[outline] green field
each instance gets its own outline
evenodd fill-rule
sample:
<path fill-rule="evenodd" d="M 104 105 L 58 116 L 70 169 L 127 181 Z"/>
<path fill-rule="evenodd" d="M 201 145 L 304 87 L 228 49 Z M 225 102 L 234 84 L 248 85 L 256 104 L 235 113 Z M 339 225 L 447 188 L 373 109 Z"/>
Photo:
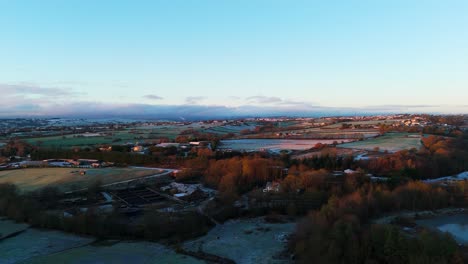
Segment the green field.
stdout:
<path fill-rule="evenodd" d="M 39 146 L 49 148 L 60 148 L 83 147 L 91 147 L 103 144 L 114 144 L 118 145 L 127 143 L 128 142 L 134 143 L 139 142 L 154 142 L 159 143 L 159 140 L 163 138 L 175 139 L 182 131 L 191 129 L 203 132 L 207 131 L 211 128 L 220 125 L 194 123 L 189 125 L 175 124 L 171 125 L 151 126 L 140 126 L 123 130 L 115 131 L 107 131 L 104 133 L 112 135 L 100 136 L 95 136 L 83 137 L 83 134 L 79 134 L 59 136 L 49 136 L 30 138 L 25 139 L 28 143 Z"/>
<path fill-rule="evenodd" d="M 405 119 L 390 119 L 388 120 L 377 120 L 359 121 L 341 122 L 334 124 L 329 125 L 324 127 L 325 128 L 339 128 L 343 125 L 342 124 L 361 125 L 380 125 L 382 124 L 389 125 L 403 121 Z"/>
<path fill-rule="evenodd" d="M 134 168 L 109 168 L 87 169 L 85 176 L 75 172 L 81 169 L 71 168 L 29 168 L 27 169 L 20 169 L 0 171 L 0 183 L 12 183 L 18 186 L 23 191 L 31 191 L 50 186 L 58 187 L 61 191 L 69 191 L 86 188 L 97 181 L 101 181 L 104 184 L 108 184 L 158 174 L 164 171 L 156 169 Z"/>
<path fill-rule="evenodd" d="M 363 150 L 376 150 L 377 147 L 379 151 L 397 152 L 395 151 L 408 150 L 414 148 L 419 149 L 421 146 L 421 140 L 418 134 L 398 133 L 388 133 L 383 136 L 365 140 L 342 144 L 337 146 L 341 148 L 347 148 Z"/>
<path fill-rule="evenodd" d="M 84 147 L 87 146 L 92 146 L 102 144 L 122 144 L 128 141 L 133 142 L 140 141 L 135 137 L 143 136 L 145 135 L 133 134 L 128 131 L 120 131 L 118 132 L 114 132 L 114 136 L 103 136 L 81 137 L 77 134 L 78 135 L 53 136 L 49 137 L 41 137 L 25 139 L 27 142 L 38 146 L 52 148 L 70 148 L 76 146 Z M 121 139 L 118 141 L 116 140 Z"/>
<path fill-rule="evenodd" d="M 0 263 L 20 263 L 23 261 L 30 259 L 34 259 L 38 257 L 64 251 L 68 249 L 77 247 L 84 246 L 94 241 L 94 238 L 82 237 L 64 233 L 63 232 L 42 230 L 29 228 L 19 235 L 6 239 L 0 242 Z M 13 224 L 0 222 L 0 227 L 6 224 L 6 228 Z"/>
<path fill-rule="evenodd" d="M 209 129 L 213 127 L 220 126 L 216 124 L 192 123 L 187 125 L 179 124 L 168 125 L 154 126 L 143 126 L 135 127 L 134 130 L 145 135 L 149 138 L 161 138 L 165 137 L 171 139 L 175 139 L 182 132 L 186 130 L 193 130 L 201 132 L 204 132 Z"/>
<path fill-rule="evenodd" d="M 248 122 L 237 125 L 227 124 L 215 126 L 206 129 L 202 132 L 211 133 L 213 133 L 221 135 L 225 135 L 231 133 L 235 134 L 239 134 L 241 130 L 253 130 L 259 124 L 256 122 Z"/>

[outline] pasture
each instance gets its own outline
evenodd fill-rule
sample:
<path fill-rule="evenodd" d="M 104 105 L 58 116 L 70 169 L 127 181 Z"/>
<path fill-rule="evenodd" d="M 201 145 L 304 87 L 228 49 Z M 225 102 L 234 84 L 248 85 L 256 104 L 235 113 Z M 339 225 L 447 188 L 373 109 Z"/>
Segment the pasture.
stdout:
<path fill-rule="evenodd" d="M 89 245 L 82 247 L 74 248 L 54 254 L 29 259 L 23 263 L 34 264 L 61 263 L 115 263 L 149 263 L 171 263 L 176 264 L 205 263 L 205 262 L 184 255 L 178 254 L 173 250 L 160 244 L 147 242 L 122 242 L 111 245 Z"/>
<path fill-rule="evenodd" d="M 419 134 L 400 133 L 388 133 L 384 135 L 379 137 L 378 137 L 361 141 L 357 141 L 343 144 L 337 146 L 337 147 L 371 151 L 375 150 L 382 151 L 395 152 L 403 150 L 408 150 L 414 148 L 419 149 L 421 146 L 421 139 Z"/>
<path fill-rule="evenodd" d="M 255 122 L 248 122 L 236 125 L 231 124 L 221 125 L 215 126 L 204 130 L 203 132 L 209 133 L 213 133 L 221 135 L 225 135 L 231 133 L 235 134 L 239 134 L 241 130 L 253 130 L 258 124 Z"/>
<path fill-rule="evenodd" d="M 15 233 L 20 232 L 26 230 L 29 226 L 28 224 L 20 223 L 15 223 L 14 221 L 10 220 L 0 219 L 0 240 Z"/>
<path fill-rule="evenodd" d="M 312 148 L 318 143 L 325 144 L 333 144 L 335 140 L 326 139 L 311 140 L 303 139 L 305 140 L 299 139 L 236 139 L 232 140 L 221 140 L 220 144 L 218 148 L 221 149 L 229 149 L 237 151 L 251 151 L 270 150 L 274 151 L 287 150 L 304 150 Z M 347 142 L 350 140 L 336 140 L 339 143 L 343 141 Z"/>
<path fill-rule="evenodd" d="M 282 126 L 280 130 L 272 132 L 266 132 L 247 135 L 241 136 L 244 138 L 276 138 L 284 136 L 291 137 L 298 139 L 356 139 L 374 137 L 379 135 L 379 131 L 373 128 L 357 129 L 345 129 L 347 130 L 340 129 L 341 125 L 336 127 L 331 127 L 327 126 L 323 127 L 318 127 L 305 124 L 301 124 L 293 127 L 284 127 Z"/>
<path fill-rule="evenodd" d="M 201 132 L 207 132 L 212 128 L 220 126 L 220 124 L 213 123 L 211 124 L 199 122 L 193 122 L 195 123 L 186 124 L 176 123 L 172 124 L 160 125 L 156 126 L 152 125 L 148 126 L 139 126 L 134 128 L 133 131 L 136 133 L 142 134 L 146 137 L 150 139 L 155 139 L 164 138 L 174 139 L 184 131 L 191 130 Z"/>
<path fill-rule="evenodd" d="M 344 124 L 359 125 L 366 126 L 371 125 L 373 126 L 385 124 L 386 125 L 391 125 L 395 123 L 399 123 L 402 121 L 404 121 L 404 119 L 390 119 L 386 120 L 376 120 L 358 121 L 340 122 L 323 127 L 326 128 L 339 128 Z"/>
<path fill-rule="evenodd" d="M 162 263 L 172 263 L 176 264 L 195 263 L 205 263 L 188 256 L 178 254 L 173 250 L 161 244 L 146 242 L 120 242 L 106 241 L 99 243 L 95 243 L 95 238 L 79 236 L 58 231 L 46 230 L 32 228 L 28 228 L 28 225 L 15 223 L 9 220 L 0 220 L 0 231 L 7 235 L 19 231 L 24 231 L 16 236 L 5 239 L 0 242 L 0 264 L 27 263 L 43 264 L 50 263 Z"/>
<path fill-rule="evenodd" d="M 112 133 L 112 135 L 103 136 L 83 136 L 83 134 L 79 134 L 59 136 L 39 137 L 25 139 L 25 141 L 31 144 L 38 146 L 49 148 L 60 148 L 83 147 L 89 147 L 101 144 L 122 144 L 129 141 L 132 142 L 136 142 L 141 135 L 137 135 L 129 132 L 132 131 L 116 131 L 112 132 L 105 132 L 108 133 Z"/>
<path fill-rule="evenodd" d="M 210 132 L 209 129 L 214 128 L 220 125 L 198 123 L 184 124 L 175 123 L 173 124 L 150 126 L 139 126 L 122 130 L 100 132 L 95 135 L 87 134 L 76 134 L 60 136 L 48 136 L 29 138 L 25 139 L 25 141 L 31 144 L 47 148 L 61 148 L 84 147 L 91 147 L 103 144 L 120 145 L 128 142 L 132 143 L 141 142 L 152 142 L 159 143 L 159 140 L 163 138 L 174 139 L 184 131 L 189 130 L 204 132 Z"/>
<path fill-rule="evenodd" d="M 196 251 L 200 248 L 206 252 L 231 259 L 240 264 L 255 263 L 289 263 L 288 259 L 278 259 L 277 256 L 286 248 L 287 244 L 285 238 L 295 230 L 295 223 L 279 223 L 273 224 L 265 222 L 262 218 L 252 218 L 254 219 L 230 220 L 215 227 L 206 235 L 195 240 L 186 242 L 183 246 L 190 250 Z"/>
<path fill-rule="evenodd" d="M 108 184 L 133 179 L 159 174 L 165 171 L 157 169 L 135 168 L 108 168 L 86 169 L 86 175 L 81 175 L 77 172 L 81 169 L 71 168 L 28 168 L 26 169 L 20 169 L 0 171 L 0 183 L 13 183 L 22 191 L 34 191 L 49 186 L 58 187 L 60 190 L 66 192 L 86 188 L 99 180 L 102 184 Z"/>
<path fill-rule="evenodd" d="M 0 244 L 0 263 L 17 263 L 42 256 L 51 254 L 73 248 L 83 246 L 92 242 L 95 239 L 91 238 L 77 236 L 57 231 L 48 231 L 36 229 L 27 229 L 26 231 L 16 236 L 3 240 Z M 0 222 L 0 226 L 5 223 Z M 7 223 L 7 227 L 12 225 Z"/>

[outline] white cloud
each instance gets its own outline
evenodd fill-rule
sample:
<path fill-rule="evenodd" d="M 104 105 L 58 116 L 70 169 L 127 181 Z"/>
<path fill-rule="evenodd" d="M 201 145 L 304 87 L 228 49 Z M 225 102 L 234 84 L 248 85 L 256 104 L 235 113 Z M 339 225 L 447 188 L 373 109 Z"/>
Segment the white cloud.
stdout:
<path fill-rule="evenodd" d="M 252 97 L 247 97 L 246 100 L 251 103 L 266 104 L 279 103 L 283 101 L 281 98 L 277 97 L 259 96 L 250 96 Z"/>
<path fill-rule="evenodd" d="M 154 100 L 161 100 L 165 98 L 162 97 L 157 95 L 149 94 L 142 97 L 145 97 L 143 98 Z"/>
<path fill-rule="evenodd" d="M 28 96 L 32 95 L 39 96 L 46 96 L 53 97 L 66 96 L 74 94 L 71 90 L 66 88 L 44 87 L 39 86 L 35 85 L 25 84 L 0 84 L 0 93 L 7 96 L 15 96 L 19 95 L 24 96 Z"/>
<path fill-rule="evenodd" d="M 190 97 L 186 97 L 185 100 L 186 104 L 198 104 L 202 101 L 206 99 L 206 97 L 202 96 L 188 96 Z"/>

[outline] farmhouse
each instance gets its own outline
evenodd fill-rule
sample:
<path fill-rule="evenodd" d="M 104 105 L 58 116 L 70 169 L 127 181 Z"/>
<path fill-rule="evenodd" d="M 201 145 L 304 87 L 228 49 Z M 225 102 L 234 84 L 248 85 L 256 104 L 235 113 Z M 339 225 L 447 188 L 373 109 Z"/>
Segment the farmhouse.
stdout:
<path fill-rule="evenodd" d="M 183 200 L 188 201 L 195 201 L 206 198 L 208 194 L 213 192 L 213 190 L 207 188 L 203 188 L 201 184 L 186 184 L 173 182 L 168 185 L 164 186 L 159 189 L 162 191 L 167 191 L 171 190 L 171 193 L 172 191 L 174 197 L 179 198 L 183 198 Z"/>
<path fill-rule="evenodd" d="M 353 174 L 357 172 L 351 169 L 347 169 L 343 171 L 345 172 L 343 173 L 348 174 Z"/>
<path fill-rule="evenodd" d="M 80 166 L 92 166 L 93 163 L 99 163 L 99 161 L 94 159 L 78 159 L 77 161 Z"/>
<path fill-rule="evenodd" d="M 99 150 L 99 151 L 104 152 L 108 152 L 112 151 L 112 146 L 102 146 L 104 147 L 100 147 Z"/>
<path fill-rule="evenodd" d="M 19 166 L 24 167 L 40 167 L 46 164 L 42 161 L 22 161 L 18 163 L 21 165 Z"/>
<path fill-rule="evenodd" d="M 189 142 L 190 145 L 196 147 L 206 147 L 210 148 L 211 143 L 208 141 L 192 141 L 194 142 Z"/>
<path fill-rule="evenodd" d="M 175 147 L 177 148 L 182 144 L 178 143 L 159 143 L 161 144 L 157 144 L 156 147 L 160 147 L 165 148 Z"/>
<path fill-rule="evenodd" d="M 48 160 L 43 160 L 43 164 L 44 163 L 49 166 L 56 167 L 68 167 L 77 166 L 81 164 L 77 161 L 72 159 L 46 159 Z"/>
<path fill-rule="evenodd" d="M 264 189 L 263 188 L 263 192 L 278 192 L 280 191 L 280 187 L 281 187 L 279 182 L 267 182 L 267 183 Z"/>

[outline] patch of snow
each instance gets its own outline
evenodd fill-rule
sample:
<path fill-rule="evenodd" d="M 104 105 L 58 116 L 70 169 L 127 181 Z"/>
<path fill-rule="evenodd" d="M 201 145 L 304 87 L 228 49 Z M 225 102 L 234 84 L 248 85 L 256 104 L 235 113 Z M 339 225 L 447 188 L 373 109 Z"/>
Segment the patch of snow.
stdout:
<path fill-rule="evenodd" d="M 106 192 L 101 192 L 101 193 L 105 199 L 107 203 L 108 202 L 112 202 L 113 200 L 111 195 Z"/>
<path fill-rule="evenodd" d="M 231 259 L 240 264 L 255 263 L 261 264 L 282 263 L 289 263 L 289 259 L 279 259 L 275 256 L 286 248 L 285 242 L 287 242 L 288 236 L 295 230 L 295 223 L 283 223 L 273 224 L 265 222 L 262 218 L 254 218 L 252 219 L 242 219 L 230 220 L 213 228 L 208 234 L 195 240 L 187 241 L 183 245 L 184 248 L 195 251 L 201 249 L 206 252 Z"/>
<path fill-rule="evenodd" d="M 424 180 L 424 182 L 429 183 L 437 183 L 446 182 L 459 181 L 468 180 L 468 171 L 466 171 L 454 176 L 449 176 L 432 179 Z"/>
<path fill-rule="evenodd" d="M 371 181 L 387 181 L 391 178 L 384 177 L 372 176 L 370 177 Z"/>
<path fill-rule="evenodd" d="M 198 189 L 204 192 L 212 194 L 216 192 L 217 191 L 209 188 L 207 188 L 202 186 L 202 184 L 186 184 L 174 182 L 171 183 L 171 184 L 164 186 L 160 188 L 163 192 L 164 191 L 171 189 L 176 189 L 181 195 L 182 196 L 177 196 L 175 197 L 180 197 L 188 195 L 190 195 Z"/>
<path fill-rule="evenodd" d="M 362 153 L 364 154 L 360 154 L 355 157 L 354 160 L 358 161 L 359 160 L 367 160 L 371 159 L 367 156 L 367 153 Z"/>

